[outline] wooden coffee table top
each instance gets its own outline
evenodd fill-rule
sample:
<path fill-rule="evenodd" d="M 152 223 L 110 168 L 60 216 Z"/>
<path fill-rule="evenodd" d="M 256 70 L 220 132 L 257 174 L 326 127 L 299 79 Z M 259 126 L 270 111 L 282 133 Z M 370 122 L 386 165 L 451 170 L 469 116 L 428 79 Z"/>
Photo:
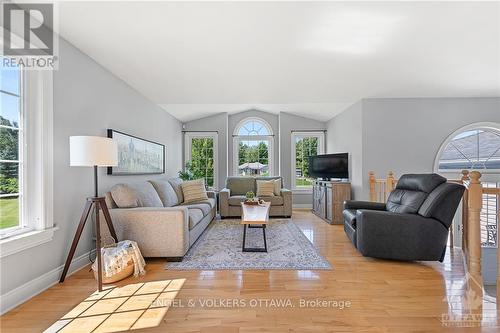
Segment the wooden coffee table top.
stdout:
<path fill-rule="evenodd" d="M 242 201 L 241 205 L 242 209 L 242 213 L 241 224 L 267 224 L 269 220 L 270 202 L 264 202 L 263 204 L 255 205 L 245 205 Z"/>

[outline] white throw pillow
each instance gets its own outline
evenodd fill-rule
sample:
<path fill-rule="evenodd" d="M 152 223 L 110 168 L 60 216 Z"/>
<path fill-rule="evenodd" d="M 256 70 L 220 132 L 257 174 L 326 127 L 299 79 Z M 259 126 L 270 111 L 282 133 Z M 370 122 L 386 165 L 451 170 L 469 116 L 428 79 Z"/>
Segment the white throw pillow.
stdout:
<path fill-rule="evenodd" d="M 184 198 L 184 203 L 187 203 L 200 201 L 207 200 L 208 198 L 205 188 L 204 182 L 203 178 L 198 180 L 186 181 L 181 184 L 181 186 Z"/>
<path fill-rule="evenodd" d="M 274 180 L 268 180 L 270 181 L 262 180 L 257 180 L 257 196 L 260 197 L 265 197 L 274 196 L 275 184 Z"/>
<path fill-rule="evenodd" d="M 280 196 L 281 194 L 281 187 L 282 187 L 281 183 L 281 179 L 275 179 L 274 182 L 274 195 L 276 196 Z"/>

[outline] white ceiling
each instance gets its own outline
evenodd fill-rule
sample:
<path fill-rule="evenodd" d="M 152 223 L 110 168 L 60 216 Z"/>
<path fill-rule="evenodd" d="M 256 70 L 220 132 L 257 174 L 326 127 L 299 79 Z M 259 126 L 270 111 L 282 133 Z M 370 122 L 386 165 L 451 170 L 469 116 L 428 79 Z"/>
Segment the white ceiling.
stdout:
<path fill-rule="evenodd" d="M 369 2 L 365 3 L 341 2 L 201 2 L 196 3 L 150 2 L 63 2 L 59 8 L 59 29 L 61 35 L 105 67 L 180 120 L 185 121 L 221 112 L 237 112 L 252 108 L 273 112 L 286 111 L 321 120 L 329 119 L 349 105 L 363 98 L 376 97 L 445 97 L 500 96 L 500 3 Z"/>

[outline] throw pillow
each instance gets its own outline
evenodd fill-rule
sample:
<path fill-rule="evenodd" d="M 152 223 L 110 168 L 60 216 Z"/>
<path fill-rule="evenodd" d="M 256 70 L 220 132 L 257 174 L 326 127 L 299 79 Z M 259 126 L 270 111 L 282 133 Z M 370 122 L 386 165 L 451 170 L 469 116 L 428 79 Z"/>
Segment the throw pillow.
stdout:
<path fill-rule="evenodd" d="M 257 197 L 265 197 L 274 196 L 275 183 L 274 180 L 265 181 L 263 180 L 257 180 Z"/>
<path fill-rule="evenodd" d="M 281 194 L 281 186 L 282 188 L 281 182 L 281 178 L 280 180 L 279 178 L 274 180 L 274 195 L 276 196 L 280 196 Z"/>
<path fill-rule="evenodd" d="M 198 179 L 200 180 L 186 181 L 181 184 L 182 191 L 184 198 L 184 203 L 196 202 L 198 201 L 209 200 L 205 189 L 204 180 L 202 179 Z"/>

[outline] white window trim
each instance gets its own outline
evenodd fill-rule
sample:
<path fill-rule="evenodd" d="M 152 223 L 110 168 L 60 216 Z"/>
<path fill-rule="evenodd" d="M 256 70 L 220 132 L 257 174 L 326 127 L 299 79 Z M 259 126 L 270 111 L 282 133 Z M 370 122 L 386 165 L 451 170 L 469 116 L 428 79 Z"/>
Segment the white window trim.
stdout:
<path fill-rule="evenodd" d="M 434 162 L 434 168 L 433 168 L 436 172 L 449 174 L 448 173 L 459 174 L 463 169 L 439 169 L 439 161 L 442 154 L 444 150 L 451 141 L 459 134 L 466 131 L 475 130 L 481 130 L 481 129 L 498 132 L 500 133 L 500 123 L 490 122 L 479 122 L 464 126 L 456 130 L 448 136 L 445 140 L 441 145 L 435 157 Z M 500 169 L 477 169 L 483 174 L 500 174 Z"/>
<path fill-rule="evenodd" d="M 214 177 L 213 175 L 214 181 L 213 188 L 218 190 L 218 180 L 219 182 L 218 175 L 218 132 L 185 132 L 185 153 L 184 157 L 185 159 L 185 163 L 191 160 L 192 156 L 191 157 L 192 139 L 195 138 L 212 138 L 214 143 L 213 147 L 214 155 L 213 160 L 214 158 Z"/>
<path fill-rule="evenodd" d="M 0 258 L 7 256 L 50 241 L 58 227 L 54 227 L 53 214 L 53 72 L 46 70 L 23 70 L 22 102 L 24 107 L 24 137 L 22 150 L 24 155 L 23 176 L 24 185 L 29 191 L 23 190 L 23 206 L 22 227 L 5 236 L 0 241 Z"/>
<path fill-rule="evenodd" d="M 295 141 L 297 137 L 303 138 L 310 137 L 318 137 L 318 155 L 325 153 L 325 131 L 305 131 L 303 132 L 292 132 L 291 135 L 291 170 L 291 189 L 293 192 L 304 193 L 312 193 L 312 188 L 297 188 L 296 183 L 296 172 L 295 168 L 296 164 L 296 150 Z"/>

